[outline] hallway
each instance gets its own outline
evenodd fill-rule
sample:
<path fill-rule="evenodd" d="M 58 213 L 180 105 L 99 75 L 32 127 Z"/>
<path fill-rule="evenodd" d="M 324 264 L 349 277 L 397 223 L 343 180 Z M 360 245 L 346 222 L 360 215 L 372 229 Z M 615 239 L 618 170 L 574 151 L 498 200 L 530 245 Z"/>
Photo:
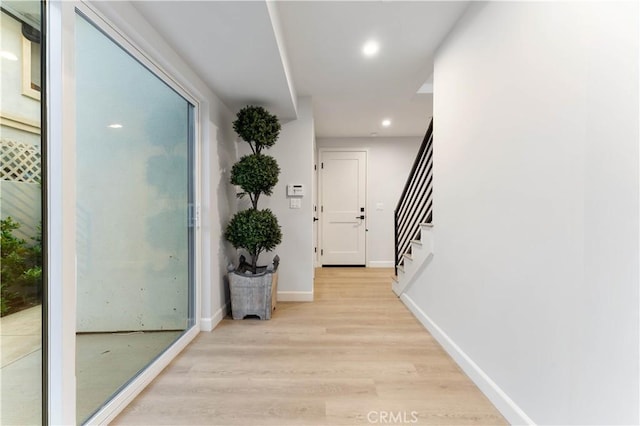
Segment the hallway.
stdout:
<path fill-rule="evenodd" d="M 314 303 L 279 303 L 271 321 L 246 320 L 242 321 L 223 320 L 213 332 L 200 334 L 113 423 L 121 425 L 137 424 L 172 425 L 311 425 L 408 424 L 492 425 L 507 423 L 489 401 L 464 374 L 391 291 L 391 269 L 325 268 L 316 270 Z"/>

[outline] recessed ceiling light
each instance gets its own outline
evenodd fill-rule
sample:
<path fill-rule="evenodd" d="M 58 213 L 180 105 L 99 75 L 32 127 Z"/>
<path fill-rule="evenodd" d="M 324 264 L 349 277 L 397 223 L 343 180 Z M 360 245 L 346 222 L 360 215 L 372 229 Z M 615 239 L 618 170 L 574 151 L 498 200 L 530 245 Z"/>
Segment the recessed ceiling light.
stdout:
<path fill-rule="evenodd" d="M 18 59 L 16 55 L 11 52 L 7 51 L 0 51 L 0 57 L 4 59 L 7 59 L 13 61 L 17 61 Z"/>
<path fill-rule="evenodd" d="M 363 49 L 362 47 L 362 52 L 365 56 L 370 57 L 374 56 L 378 53 L 379 49 L 379 44 L 375 41 L 371 40 L 364 44 Z"/>
<path fill-rule="evenodd" d="M 391 124 L 391 120 L 389 119 L 384 119 L 381 124 L 382 124 L 383 127 L 389 127 Z"/>
<path fill-rule="evenodd" d="M 119 129 L 123 127 L 123 125 L 118 123 L 115 123 L 111 124 L 107 127 L 114 129 Z"/>
<path fill-rule="evenodd" d="M 371 132 L 370 135 L 372 137 L 377 137 L 378 135 L 378 133 L 376 132 Z"/>

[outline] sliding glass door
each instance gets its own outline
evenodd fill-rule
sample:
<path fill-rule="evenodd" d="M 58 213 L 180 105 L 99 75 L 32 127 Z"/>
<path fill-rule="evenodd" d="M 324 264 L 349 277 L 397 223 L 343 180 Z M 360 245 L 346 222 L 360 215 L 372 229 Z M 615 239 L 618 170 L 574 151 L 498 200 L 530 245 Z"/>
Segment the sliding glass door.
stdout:
<path fill-rule="evenodd" d="M 81 14 L 77 14 L 75 23 L 76 161 L 77 334 L 76 341 L 77 421 L 85 421 L 188 329 L 193 323 L 194 254 L 192 209 L 194 193 L 193 145 L 194 107 L 190 102 Z"/>

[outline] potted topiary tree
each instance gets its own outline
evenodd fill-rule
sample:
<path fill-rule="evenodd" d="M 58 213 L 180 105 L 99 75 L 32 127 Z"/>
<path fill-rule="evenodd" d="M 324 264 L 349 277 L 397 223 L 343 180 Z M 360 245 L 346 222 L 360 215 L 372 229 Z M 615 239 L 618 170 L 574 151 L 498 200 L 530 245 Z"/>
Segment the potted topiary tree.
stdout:
<path fill-rule="evenodd" d="M 230 289 L 232 315 L 234 319 L 242 319 L 249 315 L 255 315 L 264 320 L 269 319 L 275 306 L 277 287 L 277 269 L 280 258 L 276 255 L 272 266 L 258 266 L 258 259 L 261 253 L 272 250 L 281 242 L 282 234 L 277 219 L 270 209 L 258 210 L 258 202 L 262 194 L 271 195 L 274 187 L 277 183 L 280 170 L 276 159 L 261 152 L 275 144 L 281 127 L 277 118 L 261 106 L 246 106 L 239 111 L 232 127 L 243 141 L 247 142 L 251 148 L 252 154 L 244 156 L 231 168 L 231 183 L 241 188 L 237 195 L 240 199 L 248 195 L 251 202 L 251 207 L 235 214 L 226 228 L 224 236 L 234 247 L 249 255 L 250 264 L 242 254 L 238 266 L 230 265 L 228 274 Z"/>

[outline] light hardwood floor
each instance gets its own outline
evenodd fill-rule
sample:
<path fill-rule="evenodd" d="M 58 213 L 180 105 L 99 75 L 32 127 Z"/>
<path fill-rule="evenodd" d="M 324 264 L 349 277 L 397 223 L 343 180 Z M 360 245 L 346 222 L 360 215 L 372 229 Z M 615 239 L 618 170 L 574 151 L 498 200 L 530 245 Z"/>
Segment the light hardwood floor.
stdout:
<path fill-rule="evenodd" d="M 321 425 L 400 424 L 485 425 L 506 424 L 505 420 L 390 290 L 392 269 L 326 268 L 316 270 L 314 303 L 279 303 L 271 321 L 248 320 L 236 321 L 225 319 L 212 333 L 202 333 L 165 370 L 113 423 L 120 425 L 138 424 L 151 425 Z"/>

